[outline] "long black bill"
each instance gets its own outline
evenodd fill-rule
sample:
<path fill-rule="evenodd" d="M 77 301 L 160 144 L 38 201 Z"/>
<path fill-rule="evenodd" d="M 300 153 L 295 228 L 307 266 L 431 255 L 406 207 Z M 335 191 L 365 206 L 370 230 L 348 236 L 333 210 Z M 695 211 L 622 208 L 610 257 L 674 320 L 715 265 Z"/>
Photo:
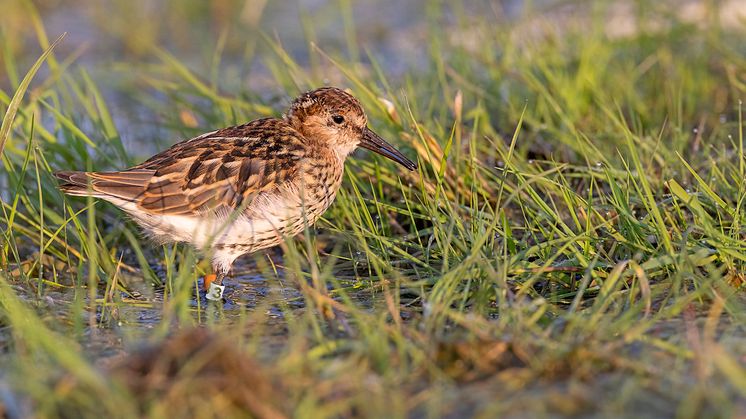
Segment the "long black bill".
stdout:
<path fill-rule="evenodd" d="M 360 146 L 386 157 L 410 170 L 417 170 L 417 164 L 409 159 L 390 144 L 370 129 L 366 127 Z"/>

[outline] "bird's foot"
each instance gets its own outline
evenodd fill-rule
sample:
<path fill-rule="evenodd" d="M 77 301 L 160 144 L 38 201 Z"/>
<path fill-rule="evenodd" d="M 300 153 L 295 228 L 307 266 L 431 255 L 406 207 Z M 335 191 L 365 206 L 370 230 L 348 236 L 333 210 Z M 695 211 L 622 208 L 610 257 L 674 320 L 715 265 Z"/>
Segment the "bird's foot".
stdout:
<path fill-rule="evenodd" d="M 210 288 L 212 283 L 217 279 L 217 275 L 213 273 L 209 274 L 204 275 L 203 283 L 203 290 L 207 292 Z"/>

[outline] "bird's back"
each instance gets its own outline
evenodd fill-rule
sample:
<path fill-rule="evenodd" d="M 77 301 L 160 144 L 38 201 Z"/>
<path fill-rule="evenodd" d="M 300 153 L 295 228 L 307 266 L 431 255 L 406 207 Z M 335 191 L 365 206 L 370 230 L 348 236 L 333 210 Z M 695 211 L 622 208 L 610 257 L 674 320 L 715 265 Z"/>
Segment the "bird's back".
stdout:
<path fill-rule="evenodd" d="M 186 241 L 202 247 L 208 244 L 240 245 L 251 251 L 276 244 L 285 236 L 297 234 L 306 224 L 315 221 L 332 201 L 341 181 L 342 166 L 332 154 L 302 136 L 282 119 L 266 118 L 204 134 L 177 144 L 130 169 L 117 172 L 59 172 L 55 175 L 66 182 L 61 187 L 67 194 L 90 195 L 110 201 L 126 211 L 153 236 L 161 241 Z"/>

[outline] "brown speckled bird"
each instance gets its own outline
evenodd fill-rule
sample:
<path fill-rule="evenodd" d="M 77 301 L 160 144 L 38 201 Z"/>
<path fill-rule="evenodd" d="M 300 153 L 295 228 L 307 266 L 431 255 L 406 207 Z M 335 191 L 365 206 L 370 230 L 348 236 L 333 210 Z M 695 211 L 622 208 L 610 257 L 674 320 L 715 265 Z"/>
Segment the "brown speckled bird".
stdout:
<path fill-rule="evenodd" d="M 360 146 L 380 154 L 413 171 L 418 166 L 367 127 L 367 118 L 358 100 L 339 88 L 325 87 L 305 93 L 295 100 L 283 118 L 263 118 L 241 125 L 213 131 L 179 143 L 130 169 L 114 172 L 58 172 L 54 175 L 65 182 L 59 188 L 68 195 L 99 197 L 123 209 L 158 242 L 186 242 L 211 255 L 214 274 L 205 278 L 208 299 L 220 300 L 223 292 L 222 280 L 238 256 L 276 245 L 314 223 L 331 204 L 340 186 L 346 157 Z"/>

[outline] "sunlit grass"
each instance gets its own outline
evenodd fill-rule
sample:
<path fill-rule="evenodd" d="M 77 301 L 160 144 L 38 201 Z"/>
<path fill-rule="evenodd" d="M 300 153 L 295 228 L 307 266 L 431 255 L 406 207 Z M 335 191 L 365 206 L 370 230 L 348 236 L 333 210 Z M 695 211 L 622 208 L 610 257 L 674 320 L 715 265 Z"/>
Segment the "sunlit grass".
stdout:
<path fill-rule="evenodd" d="M 133 224 L 109 204 L 61 196 L 50 173 L 56 169 L 119 169 L 148 156 L 126 149 L 105 96 L 106 86 L 77 64 L 78 50 L 66 57 L 52 51 L 39 14 L 30 13 L 46 71 L 29 70 L 11 36 L 0 38 L 9 89 L 0 92 L 6 115 L 0 132 L 2 228 L 0 249 L 0 344 L 3 348 L 0 405 L 10 414 L 139 416 L 192 415 L 318 416 L 567 415 L 595 412 L 609 416 L 639 412 L 667 416 L 732 416 L 743 411 L 746 396 L 744 286 L 744 171 L 742 98 L 746 92 L 743 27 L 695 26 L 649 4 L 636 33 L 614 38 L 605 31 L 605 7 L 592 10 L 585 25 L 568 25 L 561 32 L 530 17 L 497 25 L 456 8 L 446 31 L 446 5 L 428 4 L 426 15 L 428 61 L 402 76 L 391 77 L 374 50 L 356 40 L 351 1 L 338 3 L 344 36 L 341 52 L 318 44 L 311 15 L 300 14 L 310 57 L 306 66 L 273 33 L 258 35 L 246 47 L 244 61 L 259 60 L 267 70 L 269 91 L 252 91 L 222 77 L 236 65 L 223 63 L 228 34 L 219 34 L 208 47 L 208 63 L 198 70 L 159 44 L 153 27 L 125 41 L 136 52 L 110 69 L 122 77 L 116 94 L 135 98 L 151 116 L 137 137 L 161 150 L 174 141 L 219 127 L 281 113 L 291 97 L 332 80 L 361 99 L 374 129 L 420 162 L 419 171 L 409 174 L 388 161 L 360 152 L 348 164 L 342 191 L 318 225 L 276 251 L 249 257 L 236 276 L 259 275 L 274 285 L 252 302 L 240 300 L 220 309 L 194 298 L 202 268 L 194 251 L 182 245 L 159 247 L 145 242 Z M 145 355 L 136 348 L 172 336 L 184 346 L 183 353 L 166 344 Z M 209 330 L 207 338 L 189 329 L 199 324 Z M 251 382 L 230 375 L 255 372 Z"/>

